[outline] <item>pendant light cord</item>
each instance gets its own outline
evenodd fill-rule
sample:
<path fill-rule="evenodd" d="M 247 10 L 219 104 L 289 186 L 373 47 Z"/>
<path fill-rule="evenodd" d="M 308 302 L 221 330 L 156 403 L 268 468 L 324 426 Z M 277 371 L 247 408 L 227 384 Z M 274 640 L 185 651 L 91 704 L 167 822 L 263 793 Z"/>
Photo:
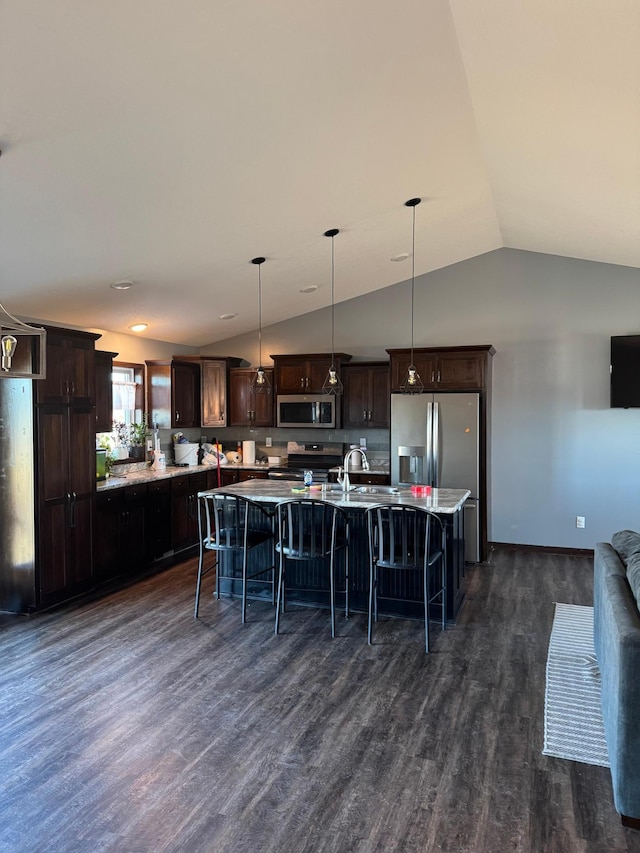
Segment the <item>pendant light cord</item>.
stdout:
<path fill-rule="evenodd" d="M 261 355 L 262 343 L 262 312 L 261 275 L 261 263 L 258 266 L 258 274 L 259 296 L 259 368 L 262 368 L 262 359 Z"/>
<path fill-rule="evenodd" d="M 415 231 L 416 211 L 415 204 L 412 208 L 412 274 L 411 297 L 411 366 L 414 362 L 414 313 L 415 291 Z"/>
<path fill-rule="evenodd" d="M 334 366 L 334 360 L 335 348 L 334 341 L 335 319 L 334 285 L 335 274 L 334 251 L 334 234 L 331 237 L 331 304 L 332 308 L 331 321 L 332 330 L 331 337 L 331 345 L 332 351 L 331 355 L 332 367 Z"/>

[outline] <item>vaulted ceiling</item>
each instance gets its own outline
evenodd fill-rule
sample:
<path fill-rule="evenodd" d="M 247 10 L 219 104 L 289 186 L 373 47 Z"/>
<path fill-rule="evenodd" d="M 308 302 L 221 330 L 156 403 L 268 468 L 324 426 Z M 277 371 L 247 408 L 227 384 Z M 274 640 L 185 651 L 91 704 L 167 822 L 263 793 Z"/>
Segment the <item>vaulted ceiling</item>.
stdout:
<path fill-rule="evenodd" d="M 133 321 L 147 321 L 149 338 L 199 346 L 257 328 L 257 274 L 249 259 L 262 254 L 263 324 L 288 318 L 330 304 L 332 247 L 322 232 L 339 227 L 335 243 L 335 297 L 337 302 L 408 279 L 412 261 L 394 262 L 390 258 L 411 251 L 411 212 L 403 202 L 417 195 L 415 271 L 420 274 L 505 246 L 640 268 L 640 5 L 636 0 L 348 0 L 112 0 L 108 4 L 75 0 L 3 0 L 0 17 L 0 301 L 15 315 L 124 332 Z M 116 291 L 109 286 L 122 279 L 135 282 L 129 291 Z"/>

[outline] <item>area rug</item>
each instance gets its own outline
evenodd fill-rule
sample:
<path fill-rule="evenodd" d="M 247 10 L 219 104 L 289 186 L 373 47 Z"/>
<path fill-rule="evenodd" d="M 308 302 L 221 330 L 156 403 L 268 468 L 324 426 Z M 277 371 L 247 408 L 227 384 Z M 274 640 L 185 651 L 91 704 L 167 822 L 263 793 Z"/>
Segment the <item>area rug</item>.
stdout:
<path fill-rule="evenodd" d="M 549 644 L 546 678 L 543 754 L 584 763 L 608 767 L 609 763 L 600 704 L 601 679 L 594 648 L 593 635 L 593 607 L 557 603 Z"/>

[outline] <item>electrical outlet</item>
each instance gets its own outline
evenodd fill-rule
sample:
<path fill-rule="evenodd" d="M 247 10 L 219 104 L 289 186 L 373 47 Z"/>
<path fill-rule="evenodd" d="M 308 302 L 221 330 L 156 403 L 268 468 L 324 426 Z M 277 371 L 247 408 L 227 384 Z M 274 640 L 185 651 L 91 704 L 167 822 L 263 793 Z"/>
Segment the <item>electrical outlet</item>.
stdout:
<path fill-rule="evenodd" d="M 585 528 L 585 517 L 581 516 L 577 516 L 576 519 L 576 527 L 581 529 Z"/>
<path fill-rule="evenodd" d="M 266 446 L 267 447 L 272 447 L 272 438 L 269 436 L 267 436 L 265 440 Z"/>
<path fill-rule="evenodd" d="M 360 440 L 360 447 L 365 450 L 366 450 L 367 445 L 367 441 L 366 437 L 361 437 Z"/>

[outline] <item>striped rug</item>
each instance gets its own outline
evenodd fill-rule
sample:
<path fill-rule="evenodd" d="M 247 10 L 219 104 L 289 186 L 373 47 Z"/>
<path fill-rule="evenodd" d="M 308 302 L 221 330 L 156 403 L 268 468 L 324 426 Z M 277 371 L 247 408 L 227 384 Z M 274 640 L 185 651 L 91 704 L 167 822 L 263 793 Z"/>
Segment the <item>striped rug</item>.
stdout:
<path fill-rule="evenodd" d="M 608 767 L 609 763 L 600 704 L 600 674 L 594 649 L 593 634 L 593 607 L 556 603 L 555 615 L 550 638 L 546 674 L 544 733 L 544 745 L 543 754 L 584 763 Z"/>

